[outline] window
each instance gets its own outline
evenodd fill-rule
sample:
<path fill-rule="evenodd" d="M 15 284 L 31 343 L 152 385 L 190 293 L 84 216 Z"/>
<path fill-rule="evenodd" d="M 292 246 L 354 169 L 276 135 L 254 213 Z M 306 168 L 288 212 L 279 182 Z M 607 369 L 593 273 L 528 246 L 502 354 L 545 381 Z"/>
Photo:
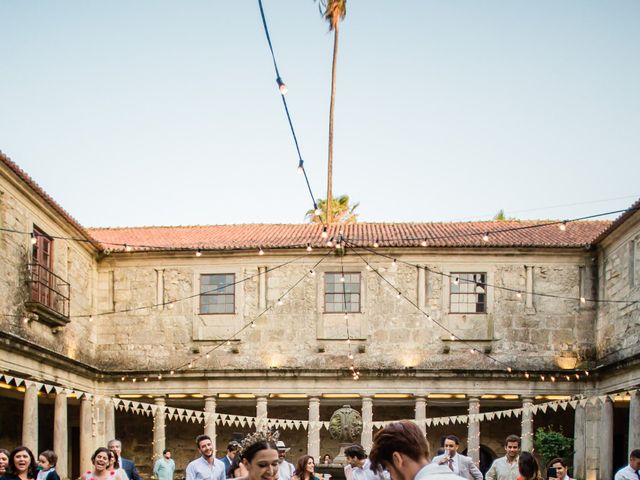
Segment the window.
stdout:
<path fill-rule="evenodd" d="M 325 273 L 325 313 L 360 312 L 360 273 Z"/>
<path fill-rule="evenodd" d="M 200 278 L 200 314 L 231 314 L 235 313 L 235 274 L 203 274 Z"/>
<path fill-rule="evenodd" d="M 450 313 L 486 313 L 486 273 L 460 273 L 452 272 L 450 278 Z"/>

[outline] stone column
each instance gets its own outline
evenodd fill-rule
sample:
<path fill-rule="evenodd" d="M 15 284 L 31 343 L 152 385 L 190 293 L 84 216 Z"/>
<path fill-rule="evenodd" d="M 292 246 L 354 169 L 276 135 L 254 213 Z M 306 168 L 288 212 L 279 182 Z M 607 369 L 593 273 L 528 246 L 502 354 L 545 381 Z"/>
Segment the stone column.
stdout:
<path fill-rule="evenodd" d="M 308 444 L 307 451 L 309 455 L 315 458 L 320 458 L 320 427 L 319 423 L 320 419 L 320 399 L 317 397 L 309 397 L 309 410 L 308 419 L 309 423 L 308 432 Z"/>
<path fill-rule="evenodd" d="M 467 455 L 471 457 L 474 463 L 479 464 L 480 448 L 480 428 L 479 421 L 469 418 L 468 427 Z M 479 414 L 480 408 L 480 399 L 477 397 L 469 397 L 469 416 Z"/>
<path fill-rule="evenodd" d="M 640 394 L 637 390 L 631 393 L 629 408 L 629 432 L 628 450 L 629 455 L 633 449 L 640 448 Z"/>
<path fill-rule="evenodd" d="M 577 404 L 575 408 L 574 423 L 574 443 L 573 472 L 573 477 L 582 479 L 586 478 L 586 448 L 585 425 L 585 408 Z"/>
<path fill-rule="evenodd" d="M 216 450 L 216 425 L 215 421 L 216 405 L 216 396 L 206 396 L 205 399 L 205 408 L 204 406 L 205 417 L 204 434 L 209 436 L 212 442 L 214 453 Z"/>
<path fill-rule="evenodd" d="M 94 447 L 92 427 L 92 401 L 85 396 L 83 396 L 80 401 L 80 417 L 79 421 L 80 431 L 80 472 L 86 472 L 92 468 L 91 460 L 91 456 L 93 453 Z"/>
<path fill-rule="evenodd" d="M 418 425 L 425 435 L 426 437 L 426 427 L 425 423 L 426 417 L 426 407 L 427 403 L 426 400 L 426 396 L 415 396 L 415 419 Z"/>
<path fill-rule="evenodd" d="M 603 404 L 600 423 L 600 432 L 598 444 L 600 445 L 600 465 L 599 480 L 612 480 L 613 460 L 613 403 L 609 397 L 607 397 Z"/>
<path fill-rule="evenodd" d="M 521 424 L 521 450 L 531 452 L 533 449 L 533 430 L 534 426 L 533 413 L 531 409 L 533 405 L 533 399 L 529 397 L 522 397 L 522 408 L 523 408 Z"/>
<path fill-rule="evenodd" d="M 61 479 L 68 478 L 68 426 L 67 403 L 67 395 L 62 391 L 56 394 L 54 406 L 54 421 L 53 444 L 53 448 L 58 456 L 58 460 L 55 468 Z"/>
<path fill-rule="evenodd" d="M 373 442 L 373 400 L 371 396 L 362 395 L 362 415 L 363 427 L 361 437 L 361 444 L 366 452 L 369 452 Z"/>
<path fill-rule="evenodd" d="M 38 390 L 35 384 L 30 383 L 26 388 L 24 397 L 23 408 L 22 439 L 22 444 L 30 449 L 36 455 L 38 455 Z"/>
<path fill-rule="evenodd" d="M 257 396 L 256 401 L 256 416 L 257 420 L 256 425 L 256 430 L 260 430 L 266 427 L 266 422 L 268 413 L 267 410 L 267 396 Z"/>
<path fill-rule="evenodd" d="M 106 443 L 116 438 L 115 423 L 115 407 L 112 400 L 108 399 L 105 404 L 104 408 L 105 416 L 105 431 Z"/>
<path fill-rule="evenodd" d="M 154 461 L 162 457 L 162 452 L 166 447 L 165 424 L 165 412 L 164 408 L 166 404 L 164 397 L 155 397 L 154 402 L 155 406 L 158 407 L 154 415 L 153 440 L 153 459 Z"/>

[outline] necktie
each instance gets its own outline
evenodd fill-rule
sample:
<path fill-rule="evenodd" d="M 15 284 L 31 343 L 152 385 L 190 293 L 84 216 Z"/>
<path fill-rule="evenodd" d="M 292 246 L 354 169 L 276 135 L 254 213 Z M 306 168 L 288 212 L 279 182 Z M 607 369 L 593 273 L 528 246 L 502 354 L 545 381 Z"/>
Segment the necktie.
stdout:
<path fill-rule="evenodd" d="M 453 471 L 454 470 L 453 465 L 453 460 L 450 458 L 448 461 L 448 465 L 451 471 Z"/>

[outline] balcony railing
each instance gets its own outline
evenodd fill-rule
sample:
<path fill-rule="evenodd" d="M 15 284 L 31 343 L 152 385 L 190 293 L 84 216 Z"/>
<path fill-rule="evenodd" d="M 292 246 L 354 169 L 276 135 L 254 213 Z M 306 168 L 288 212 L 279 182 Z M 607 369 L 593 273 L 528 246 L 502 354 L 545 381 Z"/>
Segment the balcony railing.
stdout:
<path fill-rule="evenodd" d="M 66 324 L 69 320 L 70 292 L 70 284 L 43 265 L 36 263 L 30 263 L 29 268 L 30 300 L 26 305 L 39 316 L 43 321 L 57 325 Z"/>

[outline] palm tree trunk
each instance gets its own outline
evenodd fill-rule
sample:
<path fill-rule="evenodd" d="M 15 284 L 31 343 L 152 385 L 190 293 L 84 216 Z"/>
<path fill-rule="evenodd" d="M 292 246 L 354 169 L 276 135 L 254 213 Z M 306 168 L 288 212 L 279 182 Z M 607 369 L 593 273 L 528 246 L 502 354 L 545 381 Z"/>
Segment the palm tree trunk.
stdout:
<path fill-rule="evenodd" d="M 334 45 L 332 65 L 332 71 L 331 94 L 330 102 L 329 125 L 328 156 L 328 170 L 327 199 L 326 206 L 327 210 L 326 215 L 327 223 L 329 224 L 333 223 L 332 201 L 333 201 L 332 190 L 332 178 L 333 156 L 333 129 L 334 111 L 336 84 L 336 73 L 338 46 L 339 30 L 339 20 L 335 22 L 334 31 Z"/>

